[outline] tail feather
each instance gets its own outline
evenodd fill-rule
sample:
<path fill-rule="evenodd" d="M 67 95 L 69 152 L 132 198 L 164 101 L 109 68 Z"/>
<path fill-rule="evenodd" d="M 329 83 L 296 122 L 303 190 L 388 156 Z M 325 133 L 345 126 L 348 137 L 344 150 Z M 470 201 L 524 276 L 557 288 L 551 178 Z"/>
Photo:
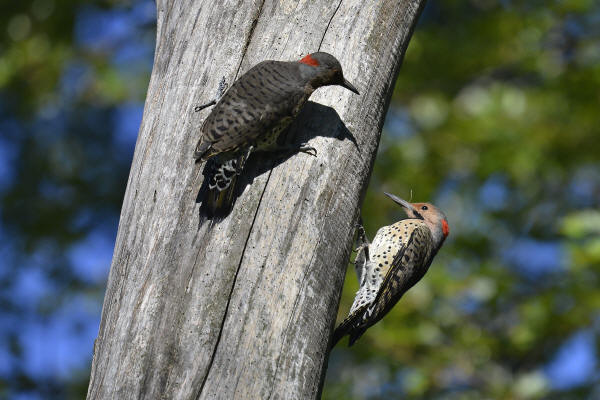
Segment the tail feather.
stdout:
<path fill-rule="evenodd" d="M 208 189 L 203 201 L 203 209 L 206 215 L 213 217 L 224 217 L 231 211 L 235 198 L 237 176 L 240 174 L 243 167 L 240 167 L 240 158 L 238 157 L 220 163 L 214 159 L 210 159 L 206 176 Z"/>
<path fill-rule="evenodd" d="M 234 197 L 236 186 L 237 175 L 233 175 L 229 181 L 229 185 L 221 190 L 214 188 L 209 188 L 203 200 L 202 205 L 205 214 L 211 217 L 224 217 L 230 212 L 234 202 Z"/>
<path fill-rule="evenodd" d="M 211 143 L 205 142 L 201 138 L 196 147 L 195 154 L 196 162 L 203 161 L 207 161 L 204 171 L 205 179 L 203 186 L 208 189 L 204 197 L 201 210 L 210 217 L 224 217 L 230 212 L 235 201 L 236 185 L 237 177 L 243 170 L 247 160 L 255 147 L 251 145 L 244 150 L 237 151 L 233 150 L 220 153 L 213 149 Z"/>
<path fill-rule="evenodd" d="M 368 304 L 365 304 L 349 316 L 335 329 L 332 340 L 331 349 L 346 335 L 349 335 L 349 347 L 351 346 L 363 335 L 367 328 L 362 322 L 368 309 Z"/>
<path fill-rule="evenodd" d="M 335 329 L 330 347 L 332 348 L 336 346 L 339 341 L 348 333 L 345 327 L 342 327 L 343 323 Z"/>

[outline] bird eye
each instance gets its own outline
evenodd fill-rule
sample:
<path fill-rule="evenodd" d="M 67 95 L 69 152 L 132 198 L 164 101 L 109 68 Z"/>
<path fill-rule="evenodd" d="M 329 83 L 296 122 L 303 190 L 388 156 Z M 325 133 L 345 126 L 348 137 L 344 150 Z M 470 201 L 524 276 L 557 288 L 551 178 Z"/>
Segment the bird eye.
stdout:
<path fill-rule="evenodd" d="M 428 210 L 428 207 L 425 205 L 424 205 L 420 208 L 423 210 Z"/>

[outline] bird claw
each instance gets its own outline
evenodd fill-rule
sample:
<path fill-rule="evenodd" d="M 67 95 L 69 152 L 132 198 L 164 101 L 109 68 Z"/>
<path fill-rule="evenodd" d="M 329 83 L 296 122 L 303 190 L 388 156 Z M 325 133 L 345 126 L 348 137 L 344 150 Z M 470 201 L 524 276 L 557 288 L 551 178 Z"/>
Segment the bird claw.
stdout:
<path fill-rule="evenodd" d="M 357 235 L 356 242 L 357 246 L 355 250 L 356 252 L 363 251 L 368 251 L 370 243 L 369 242 L 366 236 L 366 233 L 364 228 L 360 222 L 355 225 L 357 229 Z"/>
<path fill-rule="evenodd" d="M 365 242 L 363 242 L 359 244 L 358 247 L 355 248 L 355 252 L 359 252 L 359 251 L 369 247 L 369 244 Z"/>
<path fill-rule="evenodd" d="M 217 99 L 220 99 L 224 94 L 228 87 L 225 76 L 224 75 L 219 83 L 219 84 L 217 92 Z"/>
<path fill-rule="evenodd" d="M 313 147 L 308 145 L 307 143 L 301 143 L 299 148 L 298 149 L 299 152 L 303 152 L 303 153 L 317 157 L 317 152 L 316 148 Z"/>
<path fill-rule="evenodd" d="M 201 105 L 199 105 L 194 107 L 194 112 L 198 112 L 202 110 L 215 104 L 216 104 L 216 100 L 213 99 L 213 100 L 208 103 Z"/>
<path fill-rule="evenodd" d="M 360 223 L 358 223 L 354 225 L 356 227 L 359 238 L 364 242 L 365 240 L 366 233 L 364 228 L 362 224 Z"/>
<path fill-rule="evenodd" d="M 194 112 L 198 112 L 206 108 L 216 104 L 224 94 L 228 87 L 225 76 L 224 75 L 219 83 L 217 91 L 216 96 L 214 99 L 207 103 L 202 105 L 195 106 L 194 108 Z"/>

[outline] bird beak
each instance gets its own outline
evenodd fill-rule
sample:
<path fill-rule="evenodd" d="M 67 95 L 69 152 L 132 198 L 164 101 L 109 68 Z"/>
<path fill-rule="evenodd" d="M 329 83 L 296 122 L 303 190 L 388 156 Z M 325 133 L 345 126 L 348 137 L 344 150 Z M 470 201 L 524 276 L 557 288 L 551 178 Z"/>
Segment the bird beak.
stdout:
<path fill-rule="evenodd" d="M 348 81 L 345 78 L 341 86 L 348 89 L 349 90 L 353 92 L 358 95 L 360 94 L 356 88 Z"/>
<path fill-rule="evenodd" d="M 392 194 L 385 192 L 384 192 L 387 196 L 391 198 L 393 201 L 401 206 L 408 212 L 416 212 L 416 211 L 412 204 Z"/>

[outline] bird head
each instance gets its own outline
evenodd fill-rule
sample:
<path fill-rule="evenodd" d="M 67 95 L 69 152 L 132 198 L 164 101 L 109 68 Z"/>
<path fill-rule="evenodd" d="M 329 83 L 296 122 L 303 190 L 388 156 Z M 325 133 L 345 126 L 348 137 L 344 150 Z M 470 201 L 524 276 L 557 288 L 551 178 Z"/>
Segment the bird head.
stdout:
<path fill-rule="evenodd" d="M 434 242 L 438 244 L 438 248 L 449 234 L 449 227 L 447 218 L 443 212 L 433 205 L 429 203 L 410 203 L 394 195 L 384 192 L 389 197 L 395 202 L 401 206 L 402 206 L 409 218 L 419 219 L 424 221 L 432 232 Z"/>
<path fill-rule="evenodd" d="M 359 95 L 358 90 L 349 82 L 344 78 L 342 68 L 338 60 L 333 56 L 324 52 L 318 52 L 309 54 L 300 60 L 300 69 L 303 77 L 308 79 L 311 86 L 315 89 L 322 86 L 333 85 L 339 85 Z"/>

